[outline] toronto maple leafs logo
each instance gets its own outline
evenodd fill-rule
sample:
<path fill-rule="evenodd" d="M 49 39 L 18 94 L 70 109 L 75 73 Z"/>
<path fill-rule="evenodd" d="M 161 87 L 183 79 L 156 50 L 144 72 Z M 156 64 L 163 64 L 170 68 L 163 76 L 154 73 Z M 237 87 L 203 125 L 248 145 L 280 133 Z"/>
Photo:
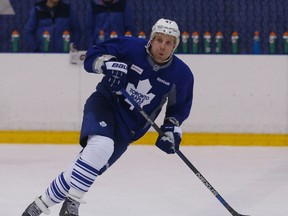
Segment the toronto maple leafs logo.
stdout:
<path fill-rule="evenodd" d="M 102 121 L 99 123 L 101 127 L 106 127 L 107 125 L 108 124 L 104 121 Z"/>
<path fill-rule="evenodd" d="M 149 91 L 152 87 L 148 79 L 146 80 L 139 81 L 137 88 L 132 84 L 129 83 L 127 86 L 127 91 L 132 97 L 137 104 L 142 108 L 146 105 L 150 103 L 155 96 L 154 94 L 150 93 L 148 94 Z M 126 102 L 130 104 L 130 109 L 133 110 L 134 108 L 134 106 L 128 101 L 130 100 L 125 99 Z"/>

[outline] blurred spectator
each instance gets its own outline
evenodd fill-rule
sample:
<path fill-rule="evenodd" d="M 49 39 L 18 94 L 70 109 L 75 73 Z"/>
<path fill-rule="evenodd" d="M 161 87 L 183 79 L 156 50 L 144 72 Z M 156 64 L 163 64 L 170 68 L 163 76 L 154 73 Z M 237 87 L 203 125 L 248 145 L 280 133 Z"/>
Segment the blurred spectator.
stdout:
<path fill-rule="evenodd" d="M 134 37 L 135 35 L 135 27 L 134 18 L 132 10 L 130 0 L 90 0 L 90 4 L 88 4 L 87 16 L 86 25 L 88 33 L 89 45 L 90 46 L 103 40 L 99 39 L 99 35 L 100 31 L 104 31 L 104 38 L 106 39 L 110 38 L 110 35 L 112 31 L 116 32 L 118 36 L 124 36 L 125 32 L 130 31 Z"/>
<path fill-rule="evenodd" d="M 65 3 L 61 0 L 42 0 L 38 2 L 34 6 L 30 11 L 28 20 L 23 29 L 23 34 L 28 50 L 34 52 L 47 52 L 44 49 L 44 42 L 43 38 L 44 32 L 49 32 L 49 39 L 48 48 L 48 52 L 68 52 L 64 49 L 63 34 L 66 30 L 70 33 L 70 37 L 69 41 L 73 43 L 75 47 L 79 47 L 81 36 L 81 30 L 78 17 L 77 12 L 72 9 L 69 4 Z"/>

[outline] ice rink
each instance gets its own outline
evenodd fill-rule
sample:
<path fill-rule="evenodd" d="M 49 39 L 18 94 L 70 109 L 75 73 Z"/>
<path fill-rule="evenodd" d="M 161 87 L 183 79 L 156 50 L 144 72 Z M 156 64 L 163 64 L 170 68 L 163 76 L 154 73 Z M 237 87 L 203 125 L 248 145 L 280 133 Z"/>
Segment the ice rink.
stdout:
<path fill-rule="evenodd" d="M 105 173 L 97 179 L 85 197 L 87 204 L 80 205 L 80 216 L 227 216 L 231 215 L 227 210 L 203 184 L 181 159 L 176 155 L 167 155 L 154 146 L 136 145 L 131 145 L 126 153 Z M 288 147 L 264 147 L 194 146 L 184 146 L 180 149 L 184 154 L 229 204 L 239 213 L 254 216 L 288 216 Z M 79 145 L 54 145 L 0 144 L 1 175 L 0 202 L 0 216 L 20 216 L 30 202 L 44 191 L 49 184 L 69 163 L 80 149 Z M 51 216 L 58 216 L 60 204 L 51 208 Z"/>

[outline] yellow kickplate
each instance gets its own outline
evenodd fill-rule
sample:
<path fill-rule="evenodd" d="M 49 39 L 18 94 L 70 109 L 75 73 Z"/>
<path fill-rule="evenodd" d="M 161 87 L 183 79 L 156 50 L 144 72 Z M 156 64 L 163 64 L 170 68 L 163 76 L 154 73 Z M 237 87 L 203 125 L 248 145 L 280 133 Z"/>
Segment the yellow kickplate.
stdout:
<path fill-rule="evenodd" d="M 227 133 L 184 133 L 183 136 L 181 145 L 195 145 L 199 146 L 214 145 L 242 146 L 288 146 L 288 134 L 239 134 L 235 133 L 231 134 Z M 79 140 L 80 132 L 78 131 L 0 131 L 0 143 L 15 143 L 48 144 L 78 144 Z M 138 140 L 133 143 L 136 144 L 144 144 L 153 145 L 155 142 L 158 136 L 156 132 L 149 132 Z"/>

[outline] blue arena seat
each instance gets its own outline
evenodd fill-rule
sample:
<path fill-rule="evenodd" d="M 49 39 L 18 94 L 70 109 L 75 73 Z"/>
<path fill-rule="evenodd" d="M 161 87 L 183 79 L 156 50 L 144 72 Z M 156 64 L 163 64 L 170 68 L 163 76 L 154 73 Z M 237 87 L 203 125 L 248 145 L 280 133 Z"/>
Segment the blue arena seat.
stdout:
<path fill-rule="evenodd" d="M 191 43 L 191 34 L 196 30 L 200 36 L 199 41 L 200 49 L 200 53 L 204 51 L 202 47 L 204 34 L 207 30 L 212 33 L 212 48 L 214 49 L 215 35 L 217 31 L 221 31 L 224 37 L 223 42 L 223 47 L 224 53 L 231 53 L 231 36 L 234 30 L 239 33 L 240 40 L 239 49 L 241 54 L 252 53 L 254 31 L 260 31 L 261 39 L 261 47 L 264 54 L 269 53 L 269 35 L 272 30 L 277 34 L 277 53 L 283 53 L 282 45 L 283 41 L 282 37 L 284 32 L 288 31 L 288 0 L 191 0 L 159 0 L 155 1 L 149 0 L 129 0 L 132 4 L 132 8 L 134 13 L 136 32 L 144 31 L 148 37 L 152 26 L 158 18 L 165 17 L 177 21 L 181 32 L 186 31 L 189 33 Z M 21 37 L 21 31 L 27 19 L 29 10 L 35 2 L 40 0 L 28 0 L 24 1 L 10 0 L 16 15 L 0 15 L 0 24 L 2 28 L 0 32 L 0 52 L 11 52 L 11 47 L 10 38 L 13 30 L 19 31 L 20 35 L 20 51 L 25 53 L 25 44 Z M 77 9 L 78 14 L 83 33 L 81 47 L 86 49 L 85 38 L 85 19 L 88 0 L 78 1 L 80 0 L 63 0 L 71 3 L 71 5 Z"/>

